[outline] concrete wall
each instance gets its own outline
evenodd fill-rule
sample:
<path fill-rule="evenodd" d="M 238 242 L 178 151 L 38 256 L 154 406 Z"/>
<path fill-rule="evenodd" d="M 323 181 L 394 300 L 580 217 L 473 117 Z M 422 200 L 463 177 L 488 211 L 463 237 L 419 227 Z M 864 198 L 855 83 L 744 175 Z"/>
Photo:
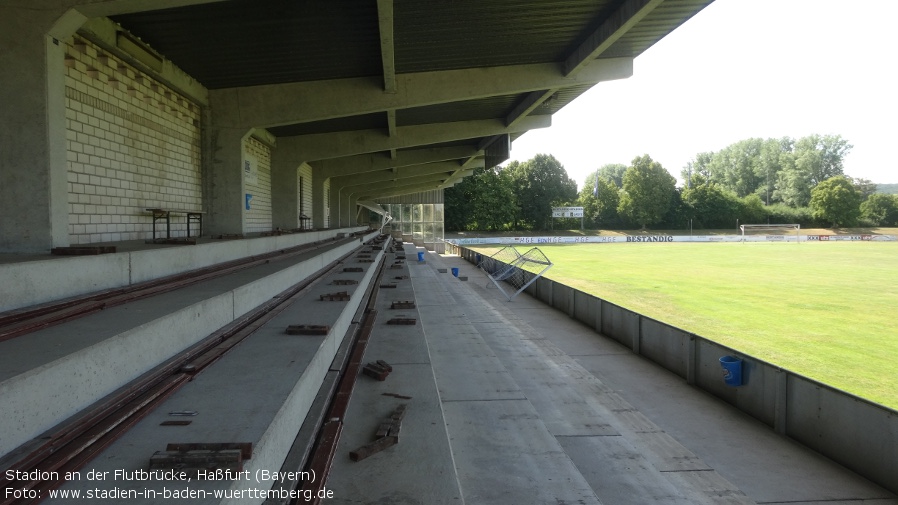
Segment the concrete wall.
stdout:
<path fill-rule="evenodd" d="M 333 238 L 339 233 L 352 233 L 366 229 L 362 227 L 337 229 L 240 240 L 228 240 L 189 246 L 151 248 L 138 251 L 79 257 L 57 257 L 25 262 L 0 264 L 0 285 L 16 286 L 16 290 L 4 290 L 0 295 L 0 312 L 102 290 L 121 287 L 208 266 L 227 261 Z"/>
<path fill-rule="evenodd" d="M 312 193 L 312 184 L 313 170 L 311 166 L 306 163 L 304 163 L 298 167 L 297 182 L 297 199 L 298 197 L 297 207 L 299 210 L 299 214 L 303 214 L 309 218 L 313 218 L 314 214 L 313 198 Z M 311 226 L 311 221 L 309 221 L 305 226 Z"/>
<path fill-rule="evenodd" d="M 151 238 L 152 220 L 145 208 L 163 208 L 202 211 L 202 186 L 200 170 L 200 107 L 83 38 L 75 36 L 65 46 L 65 90 L 69 228 L 69 239 L 72 244 L 143 239 Z M 186 236 L 186 219 L 172 222 L 172 236 Z"/>
<path fill-rule="evenodd" d="M 540 278 L 527 288 L 528 294 L 557 309 L 669 370 L 693 385 L 708 392 L 768 425 L 777 432 L 800 442 L 891 491 L 898 492 L 898 412 L 724 346 L 702 337 L 652 319 L 546 278 Z M 728 355 L 743 359 L 743 386 L 737 387 L 725 385 L 719 358 Z M 476 252 L 467 248 L 449 246 L 467 261 L 474 263 Z"/>
<path fill-rule="evenodd" d="M 268 232 L 272 230 L 271 152 L 269 147 L 255 138 L 251 137 L 244 142 L 244 182 L 245 194 L 253 195 L 248 208 L 244 213 L 244 233 L 251 233 Z"/>

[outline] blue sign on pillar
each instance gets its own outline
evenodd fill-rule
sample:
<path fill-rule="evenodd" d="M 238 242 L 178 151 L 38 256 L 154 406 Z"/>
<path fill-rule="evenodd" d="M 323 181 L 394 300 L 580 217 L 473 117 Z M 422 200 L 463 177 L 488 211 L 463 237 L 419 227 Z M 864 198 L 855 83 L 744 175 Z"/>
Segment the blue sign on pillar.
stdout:
<path fill-rule="evenodd" d="M 251 200 L 254 197 L 250 194 L 245 194 L 245 208 L 246 210 L 250 210 L 251 206 L 250 204 Z"/>

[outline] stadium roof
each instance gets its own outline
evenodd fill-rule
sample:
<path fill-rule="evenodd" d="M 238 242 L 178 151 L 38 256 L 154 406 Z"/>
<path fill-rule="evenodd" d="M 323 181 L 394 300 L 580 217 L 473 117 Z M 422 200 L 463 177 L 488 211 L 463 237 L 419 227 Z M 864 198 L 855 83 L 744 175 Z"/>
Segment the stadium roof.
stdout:
<path fill-rule="evenodd" d="M 409 191 L 450 186 L 477 166 L 493 166 L 507 159 L 510 142 L 530 129 L 550 126 L 552 115 L 598 82 L 629 77 L 633 59 L 709 4 L 711 0 L 492 0 L 372 0 L 360 1 L 235 0 L 223 1 L 170 0 L 156 3 L 134 2 L 128 10 L 176 5 L 170 8 L 123 13 L 106 12 L 114 22 L 207 88 L 216 125 L 237 128 L 265 128 L 277 138 L 278 148 L 302 161 L 345 159 L 367 165 L 385 158 L 402 167 L 404 159 L 454 163 L 457 168 L 427 183 L 407 185 Z"/>

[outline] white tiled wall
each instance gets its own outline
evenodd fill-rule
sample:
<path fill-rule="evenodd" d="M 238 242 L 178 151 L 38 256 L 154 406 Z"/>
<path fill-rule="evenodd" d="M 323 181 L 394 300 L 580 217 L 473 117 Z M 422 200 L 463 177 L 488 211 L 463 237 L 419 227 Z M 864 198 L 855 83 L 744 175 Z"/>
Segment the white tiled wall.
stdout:
<path fill-rule="evenodd" d="M 246 193 L 252 195 L 249 210 L 245 210 L 245 232 L 249 233 L 268 232 L 272 231 L 271 168 L 271 151 L 269 147 L 255 138 L 250 137 L 244 144 L 244 162 L 249 161 L 251 172 L 244 171 L 244 188 Z"/>
<path fill-rule="evenodd" d="M 145 208 L 160 208 L 202 211 L 200 136 L 200 110 L 198 106 L 87 41 L 76 36 L 66 43 L 66 113 L 68 157 L 69 231 L 71 244 L 140 239 L 151 237 L 152 221 Z M 172 236 L 186 236 L 186 218 L 178 215 L 172 222 Z"/>
<path fill-rule="evenodd" d="M 298 168 L 297 191 L 297 195 L 299 195 L 299 201 L 297 204 L 300 213 L 310 218 L 314 218 L 314 214 L 312 202 L 312 167 L 304 163 Z"/>

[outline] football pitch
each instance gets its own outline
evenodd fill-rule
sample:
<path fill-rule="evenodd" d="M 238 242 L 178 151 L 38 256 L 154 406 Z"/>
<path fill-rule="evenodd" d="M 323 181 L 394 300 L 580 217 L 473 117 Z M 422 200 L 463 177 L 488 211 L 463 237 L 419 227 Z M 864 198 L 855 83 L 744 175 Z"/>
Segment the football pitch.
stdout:
<path fill-rule="evenodd" d="M 554 265 L 545 276 L 652 318 L 734 348 L 739 351 L 889 407 L 898 409 L 898 242 L 873 242 L 775 243 L 758 242 L 752 243 L 659 243 L 538 245 Z M 486 256 L 499 247 L 476 247 Z"/>

